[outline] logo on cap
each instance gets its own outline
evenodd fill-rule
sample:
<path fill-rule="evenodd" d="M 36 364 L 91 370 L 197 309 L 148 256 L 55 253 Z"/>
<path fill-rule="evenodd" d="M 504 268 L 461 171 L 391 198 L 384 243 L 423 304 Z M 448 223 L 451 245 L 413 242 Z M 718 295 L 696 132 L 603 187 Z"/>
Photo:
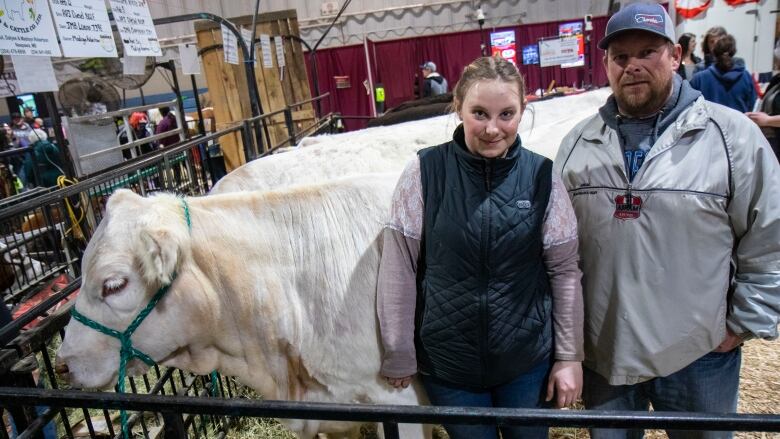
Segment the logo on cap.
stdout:
<path fill-rule="evenodd" d="M 661 15 L 641 14 L 636 14 L 634 18 L 635 18 L 636 23 L 642 23 L 663 24 L 663 18 Z"/>

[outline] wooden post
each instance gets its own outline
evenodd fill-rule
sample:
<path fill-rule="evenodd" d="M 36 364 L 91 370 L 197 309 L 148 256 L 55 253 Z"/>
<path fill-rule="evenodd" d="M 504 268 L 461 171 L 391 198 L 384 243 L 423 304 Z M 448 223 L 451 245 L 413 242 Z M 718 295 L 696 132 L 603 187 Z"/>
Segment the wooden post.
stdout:
<path fill-rule="evenodd" d="M 292 104 L 310 99 L 311 95 L 303 51 L 300 42 L 292 38 L 282 38 L 290 35 L 299 36 L 296 10 L 285 10 L 257 15 L 256 23 L 257 35 L 266 34 L 271 36 L 271 56 L 273 60 L 273 68 L 265 68 L 262 63 L 263 51 L 258 44 L 255 72 L 259 94 L 265 113 L 283 110 Z M 205 51 L 202 56 L 203 66 L 218 129 L 234 125 L 251 116 L 250 106 L 245 76 L 239 70 L 243 65 L 243 55 L 239 53 L 239 67 L 223 63 L 223 53 L 221 49 Z M 238 133 L 221 138 L 227 169 L 232 170 L 246 162 L 243 146 Z M 220 29 L 215 23 L 198 21 L 195 26 L 199 49 L 203 49 L 222 43 Z M 270 138 L 265 139 L 267 147 L 275 145 L 290 137 L 284 114 L 280 113 L 265 121 L 268 127 Z M 308 103 L 292 109 L 292 120 L 296 133 L 315 122 L 313 103 Z M 282 74 L 276 58 L 275 43 L 278 38 L 283 41 L 285 66 Z M 229 19 L 237 27 L 251 27 L 252 15 Z M 265 148 L 261 145 L 256 145 L 261 152 Z"/>

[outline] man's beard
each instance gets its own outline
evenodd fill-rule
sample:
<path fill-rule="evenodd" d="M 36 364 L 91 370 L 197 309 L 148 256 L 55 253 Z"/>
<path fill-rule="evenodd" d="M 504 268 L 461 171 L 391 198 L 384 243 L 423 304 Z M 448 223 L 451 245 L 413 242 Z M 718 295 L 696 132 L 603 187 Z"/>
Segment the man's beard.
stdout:
<path fill-rule="evenodd" d="M 628 93 L 623 91 L 622 87 L 618 87 L 616 92 L 613 90 L 620 111 L 626 115 L 637 118 L 649 116 L 660 110 L 670 95 L 673 83 L 670 79 L 665 87 L 661 88 L 657 87 L 650 81 L 649 87 L 641 93 Z"/>

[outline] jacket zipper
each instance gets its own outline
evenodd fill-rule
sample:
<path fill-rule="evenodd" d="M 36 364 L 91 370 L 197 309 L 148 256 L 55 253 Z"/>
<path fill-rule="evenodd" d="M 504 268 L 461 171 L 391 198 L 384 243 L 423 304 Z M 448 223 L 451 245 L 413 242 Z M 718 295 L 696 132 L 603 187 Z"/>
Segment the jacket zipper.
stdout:
<path fill-rule="evenodd" d="M 483 226 L 481 242 L 481 255 L 483 283 L 483 287 L 480 296 L 479 314 L 480 322 L 479 340 L 481 353 L 481 361 L 482 365 L 481 378 L 483 388 L 486 384 L 486 377 L 488 370 L 488 309 L 489 263 L 488 259 L 489 253 L 489 234 L 491 222 L 490 202 L 492 188 L 491 179 L 491 166 L 489 162 L 485 160 L 485 182 L 487 195 L 483 211 Z"/>

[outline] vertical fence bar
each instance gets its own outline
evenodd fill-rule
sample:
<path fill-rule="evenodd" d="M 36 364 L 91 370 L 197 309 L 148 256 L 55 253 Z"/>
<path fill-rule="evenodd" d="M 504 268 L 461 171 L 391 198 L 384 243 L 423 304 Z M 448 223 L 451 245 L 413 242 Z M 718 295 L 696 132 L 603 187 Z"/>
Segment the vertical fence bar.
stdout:
<path fill-rule="evenodd" d="M 187 431 L 181 414 L 174 412 L 163 412 L 162 415 L 164 422 L 164 435 L 165 439 L 187 439 Z"/>
<path fill-rule="evenodd" d="M 288 133 L 289 142 L 289 146 L 293 146 L 297 143 L 296 140 L 296 136 L 293 118 L 292 115 L 292 110 L 289 106 L 284 109 L 284 117 L 285 123 Z"/>
<path fill-rule="evenodd" d="M 383 422 L 383 427 L 384 435 L 385 439 L 399 439 L 399 433 L 398 424 L 393 422 Z"/>
<path fill-rule="evenodd" d="M 252 136 L 251 129 L 249 121 L 245 119 L 242 125 L 242 138 L 245 157 L 246 163 L 254 159 L 253 153 Z"/>

